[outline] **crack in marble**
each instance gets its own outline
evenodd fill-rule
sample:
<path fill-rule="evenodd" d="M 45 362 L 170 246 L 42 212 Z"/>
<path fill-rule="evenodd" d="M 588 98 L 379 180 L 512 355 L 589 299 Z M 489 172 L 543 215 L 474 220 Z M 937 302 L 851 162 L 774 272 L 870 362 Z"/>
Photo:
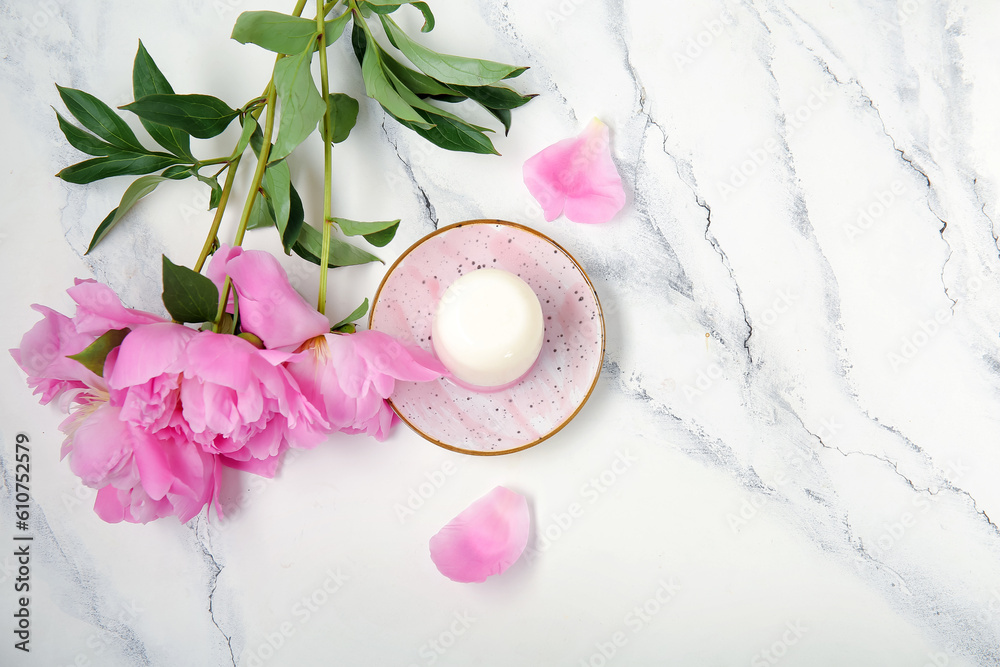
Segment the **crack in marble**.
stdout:
<path fill-rule="evenodd" d="M 140 639 L 135 629 L 124 620 L 121 608 L 116 606 L 111 612 L 99 610 L 99 605 L 108 608 L 108 597 L 102 593 L 112 586 L 92 567 L 84 567 L 89 563 L 80 563 L 88 553 L 77 545 L 76 549 L 66 548 L 56 536 L 41 505 L 34 501 L 31 513 L 31 525 L 38 562 L 54 567 L 74 587 L 86 594 L 79 599 L 81 608 L 77 613 L 80 620 L 90 623 L 107 637 L 114 637 L 121 641 L 121 646 L 114 646 L 125 654 L 133 665 L 148 667 L 152 665 L 145 643 Z M 15 488 L 13 483 L 14 479 L 8 468 L 5 456 L 0 455 L 0 477 L 6 490 L 11 491 Z M 13 492 L 3 495 L 5 508 L 13 514 Z M 106 641 L 109 647 L 114 645 Z"/>
<path fill-rule="evenodd" d="M 405 172 L 412 185 L 418 191 L 425 212 L 434 229 L 438 229 L 439 221 L 434 207 L 431 203 L 425 190 L 416 179 L 410 164 L 400 153 L 398 147 L 398 143 L 390 137 L 385 124 L 384 116 L 381 125 L 382 131 L 388 142 L 393 148 L 393 151 L 397 158 L 403 166 Z"/>
<path fill-rule="evenodd" d="M 651 124 L 661 132 L 663 153 L 672 160 L 678 177 L 691 192 L 697 205 L 706 212 L 706 223 L 704 237 L 719 257 L 732 282 L 747 331 L 742 343 L 750 366 L 755 362 L 749 344 L 753 330 L 743 298 L 743 294 L 727 255 L 714 235 L 710 233 L 711 221 L 711 209 L 704 198 L 699 195 L 696 184 L 689 181 L 682 173 L 679 167 L 680 162 L 667 148 L 667 131 L 653 116 L 651 110 L 647 108 L 647 94 L 646 89 L 632 62 L 630 49 L 623 30 L 619 29 L 616 33 L 618 42 L 622 50 L 624 66 L 638 95 L 639 113 L 645 116 L 646 122 L 643 128 L 640 146 L 645 144 L 645 138 Z M 625 15 L 624 0 L 618 0 L 617 6 L 623 23 Z M 637 155 L 635 171 L 637 171 L 642 152 L 641 147 Z"/>
<path fill-rule="evenodd" d="M 985 519 L 987 523 L 992 529 L 994 533 L 1000 536 L 1000 526 L 997 525 L 984 510 L 979 510 L 979 505 L 975 498 L 967 491 L 953 484 L 953 483 L 945 479 L 944 487 L 957 494 L 967 497 L 972 503 L 974 511 Z"/>
<path fill-rule="evenodd" d="M 912 170 L 924 179 L 928 192 L 926 197 L 928 210 L 941 224 L 939 235 L 948 248 L 948 255 L 942 265 L 940 278 L 945 295 L 951 303 L 950 310 L 954 316 L 957 300 L 951 296 L 945 277 L 946 268 L 953 255 L 953 246 L 944 236 L 949 223 L 934 211 L 930 197 L 935 191 L 931 180 L 925 170 L 921 167 L 901 149 L 889 131 L 881 113 L 864 87 L 857 78 L 852 77 L 846 81 L 842 81 L 830 68 L 827 59 L 800 40 L 798 44 L 811 54 L 827 75 L 838 85 L 842 87 L 856 86 L 859 95 L 875 113 L 883 132 L 900 158 Z M 836 53 L 826 42 L 814 27 L 793 9 L 785 4 L 785 9 L 802 25 L 809 29 L 822 45 L 836 57 Z M 792 26 L 785 15 L 786 25 Z"/>
<path fill-rule="evenodd" d="M 940 276 L 942 287 L 945 295 L 951 303 L 950 307 L 951 313 L 955 314 L 956 299 L 951 296 L 945 277 L 946 268 L 954 253 L 953 247 L 944 235 L 949 223 L 935 212 L 930 196 L 935 192 L 933 184 L 929 176 L 923 168 L 907 155 L 904 149 L 900 148 L 896 140 L 889 131 L 880 110 L 866 91 L 863 85 L 856 79 L 852 78 L 845 82 L 840 80 L 829 68 L 828 64 L 817 54 L 811 50 L 810 51 L 819 62 L 823 69 L 833 80 L 836 84 L 845 87 L 855 86 L 860 97 L 872 110 L 879 122 L 883 133 L 889 140 L 894 150 L 908 167 L 925 181 L 927 190 L 926 201 L 928 210 L 941 224 L 938 233 L 948 249 L 948 255 L 942 265 Z"/>
<path fill-rule="evenodd" d="M 534 63 L 539 63 L 537 56 L 538 52 L 537 48 L 530 48 L 526 46 L 523 39 L 515 28 L 510 18 L 511 10 L 508 0 L 504 0 L 497 6 L 492 2 L 486 2 L 488 7 L 495 7 L 493 11 L 489 12 L 491 18 L 494 19 L 492 27 L 508 37 L 508 41 L 521 52 L 517 62 L 528 61 Z M 538 71 L 546 73 L 544 81 L 550 91 L 559 99 L 561 106 L 567 110 L 570 118 L 576 126 L 580 123 L 573 107 L 566 96 L 561 91 L 552 76 L 547 74 L 548 70 L 540 66 Z"/>
<path fill-rule="evenodd" d="M 861 450 L 852 450 L 846 451 L 837 446 L 827 444 L 819 435 L 809 430 L 803 423 L 803 429 L 819 443 L 823 447 L 829 450 L 836 451 L 845 457 L 856 455 L 872 458 L 887 464 L 891 467 L 895 475 L 899 477 L 914 491 L 918 493 L 924 493 L 935 496 L 941 491 L 929 487 L 925 488 L 917 486 L 910 478 L 899 470 L 899 463 L 887 457 Z"/>
<path fill-rule="evenodd" d="M 896 570 L 883 561 L 874 556 L 864 545 L 864 539 L 856 533 L 850 523 L 849 511 L 845 511 L 842 521 L 846 529 L 847 539 L 854 552 L 861 556 L 863 560 L 877 568 L 890 574 L 897 580 L 901 591 L 911 596 L 913 595 L 908 586 L 903 576 Z"/>
<path fill-rule="evenodd" d="M 208 598 L 208 609 L 212 623 L 225 638 L 233 667 L 237 667 L 237 661 L 232 644 L 232 636 L 227 634 L 220 626 L 215 616 L 214 607 L 214 596 L 217 589 L 219 576 L 224 568 L 216 559 L 210 548 L 210 541 L 207 534 L 208 528 L 205 529 L 205 536 L 203 540 L 199 534 L 202 523 L 200 515 L 193 529 L 195 536 L 203 554 L 213 570 L 210 580 L 211 589 Z"/>
<path fill-rule="evenodd" d="M 974 511 L 983 517 L 995 533 L 1000 537 L 1000 526 L 994 523 L 987 513 L 979 508 L 978 502 L 969 492 L 957 486 L 948 479 L 941 476 L 939 486 L 936 491 L 933 487 L 925 488 L 918 486 L 906 475 L 899 470 L 898 462 L 874 453 L 858 450 L 844 451 L 839 447 L 825 443 L 822 437 L 808 429 L 801 418 L 793 412 L 802 426 L 803 430 L 811 436 L 824 448 L 836 451 L 846 458 L 852 455 L 859 455 L 872 458 L 887 464 L 891 467 L 894 473 L 903 480 L 914 492 L 936 496 L 944 489 L 966 497 L 972 502 Z M 923 451 L 897 430 L 883 424 L 873 417 L 869 417 L 877 424 L 901 437 L 923 454 Z"/>
<path fill-rule="evenodd" d="M 727 255 L 721 246 L 714 234 L 711 234 L 710 229 L 712 222 L 712 211 L 706 200 L 699 197 L 696 191 L 692 188 L 696 204 L 706 211 L 706 223 L 704 233 L 704 237 L 710 244 L 714 250 L 718 254 L 723 265 L 727 270 L 735 289 L 736 297 L 740 307 L 744 321 L 747 327 L 747 333 L 743 340 L 743 347 L 746 352 L 749 364 L 753 365 L 753 356 L 749 345 L 753 332 L 753 327 L 749 320 L 748 312 L 744 303 L 742 291 L 737 280 Z"/>
<path fill-rule="evenodd" d="M 980 194 L 978 186 L 978 178 L 973 178 L 973 193 L 976 197 L 976 201 L 981 204 L 981 211 L 989 223 L 990 225 L 990 233 L 994 241 L 994 244 L 998 252 L 998 257 L 1000 257 L 1000 238 L 996 230 L 996 224 L 993 218 L 986 210 L 986 203 Z"/>

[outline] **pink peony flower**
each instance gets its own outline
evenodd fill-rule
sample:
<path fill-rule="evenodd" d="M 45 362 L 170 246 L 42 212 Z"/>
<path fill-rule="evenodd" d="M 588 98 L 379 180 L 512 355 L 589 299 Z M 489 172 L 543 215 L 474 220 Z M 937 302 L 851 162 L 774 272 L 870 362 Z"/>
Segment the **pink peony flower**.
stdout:
<path fill-rule="evenodd" d="M 20 348 L 10 350 L 11 355 L 28 376 L 28 384 L 36 394 L 41 394 L 40 403 L 45 404 L 69 390 L 77 390 L 96 385 L 97 376 L 77 361 L 65 358 L 84 350 L 105 331 L 165 320 L 153 314 L 126 308 L 110 288 L 93 280 L 78 280 L 74 287 L 66 290 L 77 304 L 76 313 L 72 319 L 49 308 L 36 304 L 31 307 L 43 314 L 43 319 L 23 336 Z"/>
<path fill-rule="evenodd" d="M 625 195 L 620 177 L 611 157 L 608 127 L 595 117 L 578 137 L 562 140 L 543 150 L 526 161 L 523 167 L 524 182 L 530 192 L 542 207 L 546 220 L 552 221 L 563 212 L 569 220 L 581 223 L 598 223 L 610 221 L 625 205 Z"/>
<path fill-rule="evenodd" d="M 69 390 L 78 390 L 97 384 L 97 376 L 77 361 L 66 358 L 84 350 L 96 339 L 96 335 L 79 332 L 71 319 L 49 308 L 37 304 L 32 307 L 43 315 L 42 319 L 22 337 L 20 348 L 8 350 L 15 361 L 28 376 L 27 385 L 34 390 L 33 394 L 41 394 L 40 403 L 46 404 Z"/>
<path fill-rule="evenodd" d="M 234 248 L 223 245 L 210 262 L 207 274 L 221 289 L 226 275 L 229 275 L 239 297 L 240 318 L 242 330 L 256 335 L 262 340 L 267 348 L 279 348 L 298 345 L 307 339 L 329 331 L 330 324 L 326 317 L 306 302 L 291 285 L 284 270 L 275 258 L 267 252 Z"/>
<path fill-rule="evenodd" d="M 385 401 L 392 393 L 396 380 L 413 381 L 431 381 L 448 373 L 437 359 L 419 347 L 405 346 L 386 333 L 364 330 L 353 334 L 325 334 L 308 340 L 288 362 L 287 367 L 307 398 L 318 407 L 332 429 L 350 433 L 365 432 L 383 441 L 397 418 Z"/>
<path fill-rule="evenodd" d="M 491 575 L 501 574 L 520 557 L 527 543 L 530 524 L 530 516 L 526 499 L 521 495 L 502 487 L 498 486 L 463 511 L 431 538 L 429 545 L 432 560 L 440 572 L 450 579 L 461 583 L 483 582 Z"/>
<path fill-rule="evenodd" d="M 107 374 L 107 383 L 121 409 L 120 418 L 134 425 L 154 432 L 173 426 L 185 432 L 179 407 L 181 374 L 184 370 L 183 357 L 187 345 L 198 333 L 176 323 L 158 323 L 136 328 L 126 336 L 117 350 L 117 355 L 113 370 Z"/>
<path fill-rule="evenodd" d="M 95 503 L 95 511 L 105 522 L 114 523 L 124 520 L 133 523 L 144 523 L 169 516 L 177 516 L 181 523 L 185 523 L 199 514 L 206 504 L 213 503 L 219 516 L 222 512 L 218 500 L 221 477 L 219 460 L 184 441 L 168 437 L 152 436 L 134 427 L 128 427 L 135 436 L 133 454 L 129 462 L 128 473 L 118 480 L 99 489 Z"/>
<path fill-rule="evenodd" d="M 328 425 L 319 412 L 305 397 L 292 377 L 281 364 L 292 355 L 270 350 L 260 350 L 242 338 L 205 331 L 196 334 L 186 346 L 182 361 L 183 379 L 179 385 L 183 419 L 191 439 L 208 452 L 223 455 L 234 462 L 243 462 L 256 472 L 273 475 L 280 454 L 289 447 L 312 448 L 322 440 Z"/>
<path fill-rule="evenodd" d="M 78 406 L 60 426 L 67 436 L 63 446 L 63 456 L 69 456 L 70 467 L 86 486 L 99 489 L 94 511 L 107 522 L 125 521 L 143 523 L 162 517 L 176 515 L 181 522 L 186 522 L 198 514 L 205 505 L 218 496 L 220 476 L 216 459 L 168 429 L 153 432 L 122 418 L 122 409 L 116 400 L 116 392 L 108 390 L 100 378 L 95 386 L 80 391 L 73 400 Z M 114 350 L 108 357 L 106 369 L 114 373 L 119 350 Z"/>

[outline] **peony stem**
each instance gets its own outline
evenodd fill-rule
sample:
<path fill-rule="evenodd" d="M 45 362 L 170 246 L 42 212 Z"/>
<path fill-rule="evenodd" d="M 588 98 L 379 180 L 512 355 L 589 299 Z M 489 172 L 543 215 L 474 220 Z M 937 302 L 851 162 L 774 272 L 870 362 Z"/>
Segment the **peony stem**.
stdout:
<path fill-rule="evenodd" d="M 326 106 L 322 126 L 322 139 L 324 147 L 324 178 L 323 223 L 319 291 L 317 309 L 321 314 L 325 314 L 331 229 L 333 224 L 332 217 L 332 157 L 331 120 L 329 102 L 329 90 L 328 67 L 326 50 L 325 11 L 323 0 L 316 0 L 317 8 L 316 22 L 320 37 L 319 52 L 321 89 L 322 99 Z"/>
<path fill-rule="evenodd" d="M 266 109 L 266 114 L 263 135 L 262 145 L 250 189 L 243 210 L 234 240 L 234 246 L 240 246 L 243 240 L 255 200 L 261 187 L 271 147 L 271 140 L 274 128 L 276 99 L 277 95 L 273 75 L 264 94 Z M 213 324 L 213 330 L 218 331 L 223 317 L 231 288 L 231 280 L 227 275 L 220 297 L 219 307 L 216 318 Z M 298 17 L 304 8 L 306 0 L 298 0 L 292 14 Z M 279 55 L 276 60 L 280 60 L 284 55 Z"/>
<path fill-rule="evenodd" d="M 232 162 L 228 164 L 228 171 L 223 187 L 221 196 L 208 234 L 198 259 L 194 267 L 194 272 L 200 272 L 211 251 L 215 238 L 217 237 L 222 218 L 227 206 L 235 177 L 241 158 L 241 156 L 237 156 Z"/>
<path fill-rule="evenodd" d="M 263 135 L 262 145 L 248 195 L 246 199 L 234 240 L 234 246 L 240 246 L 244 237 L 255 200 L 258 195 L 267 165 L 275 121 L 276 88 L 272 79 L 267 92 L 266 114 Z"/>

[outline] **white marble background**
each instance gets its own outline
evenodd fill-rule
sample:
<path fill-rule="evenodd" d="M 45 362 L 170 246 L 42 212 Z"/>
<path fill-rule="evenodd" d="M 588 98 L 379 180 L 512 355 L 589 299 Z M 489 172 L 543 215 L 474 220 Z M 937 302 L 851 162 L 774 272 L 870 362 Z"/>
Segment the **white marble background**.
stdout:
<path fill-rule="evenodd" d="M 1000 529 L 1000 447 L 1000 251 L 998 247 L 1000 6 L 991 0 L 791 1 L 431 0 L 439 25 L 425 43 L 460 53 L 531 65 L 516 86 L 542 95 L 515 114 L 512 136 L 496 138 L 502 158 L 444 153 L 397 126 L 367 100 L 352 139 L 336 148 L 335 211 L 360 219 L 404 218 L 398 237 L 382 254 L 389 260 L 437 224 L 494 216 L 533 225 L 566 246 L 589 271 L 605 304 L 608 346 L 603 377 L 581 416 L 553 439 L 515 456 L 475 459 L 438 449 L 402 427 L 385 443 L 345 436 L 289 459 L 273 482 L 233 474 L 227 481 L 229 520 L 105 525 L 91 511 L 93 496 L 59 460 L 58 410 L 37 405 L 9 357 L 0 366 L 0 430 L 5 488 L 0 539 L 11 540 L 14 435 L 23 431 L 33 439 L 32 653 L 13 651 L 13 547 L 0 545 L 0 661 L 5 665 L 468 665 L 899 666 L 1000 664 Z M 59 135 L 50 105 L 61 108 L 53 82 L 87 90 L 117 105 L 130 100 L 130 65 L 139 37 L 179 92 L 208 92 L 239 105 L 263 89 L 272 57 L 226 39 L 239 10 L 266 8 L 288 11 L 292 3 L 261 0 L 42 2 L 0 1 L 0 91 L 2 348 L 13 347 L 36 319 L 31 302 L 70 309 L 64 290 L 76 275 L 109 281 L 133 306 L 158 309 L 160 252 L 191 264 L 208 223 L 203 190 L 186 182 L 163 187 L 91 256 L 81 254 L 93 229 L 122 194 L 127 178 L 79 188 L 51 177 L 78 156 Z M 520 180 L 520 165 L 539 148 L 577 132 L 595 114 L 609 124 L 629 203 L 615 221 L 596 227 L 541 220 Z M 427 554 L 427 539 L 454 515 L 498 483 L 527 495 L 535 521 L 530 553 L 504 575 L 481 585 L 457 585 L 438 574 Z M 333 317 L 374 293 L 383 266 L 335 271 Z M 313 141 L 291 163 L 312 212 L 321 176 L 319 142 Z M 346 42 L 333 48 L 334 89 L 361 95 L 360 77 Z M 316 271 L 288 259 L 293 280 L 310 299 L 316 293 Z M 202 145 L 204 155 L 228 153 L 232 132 Z M 252 247 L 276 248 L 269 233 L 249 236 Z M 397 510 L 422 494 L 418 508 L 401 519 Z"/>

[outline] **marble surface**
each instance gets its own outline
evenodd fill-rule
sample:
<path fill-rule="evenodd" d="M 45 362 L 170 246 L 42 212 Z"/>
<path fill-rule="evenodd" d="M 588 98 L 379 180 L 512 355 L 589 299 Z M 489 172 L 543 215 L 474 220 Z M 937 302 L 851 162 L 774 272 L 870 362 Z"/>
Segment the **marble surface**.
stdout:
<path fill-rule="evenodd" d="M 503 157 L 449 154 L 430 146 L 363 100 L 358 128 L 335 154 L 337 214 L 362 219 L 404 218 L 397 239 L 381 253 L 389 261 L 437 225 L 489 216 L 532 225 L 565 246 L 587 269 L 602 299 L 609 334 L 603 374 L 585 410 L 552 440 L 507 457 L 471 457 L 437 448 L 401 426 L 385 443 L 347 435 L 287 459 L 274 481 L 233 474 L 224 480 L 229 519 L 108 526 L 91 511 L 94 496 L 59 459 L 58 409 L 36 405 L 11 359 L 0 364 L 0 432 L 4 483 L 0 580 L 3 665 L 676 665 L 899 666 L 1000 664 L 1000 448 L 1000 294 L 997 221 L 1000 178 L 998 4 L 989 0 L 808 1 L 432 0 L 439 26 L 423 39 L 430 45 L 532 67 L 515 85 L 540 96 L 515 114 L 512 133 L 495 141 Z M 0 148 L 3 156 L 0 278 L 4 287 L 3 348 L 12 347 L 36 319 L 32 302 L 69 310 L 65 289 L 76 276 L 108 280 L 132 306 L 159 309 L 159 253 L 192 263 L 210 218 L 198 185 L 174 182 L 154 195 L 92 255 L 82 256 L 90 233 L 127 187 L 123 178 L 86 188 L 64 184 L 51 175 L 79 157 L 59 135 L 50 105 L 61 108 L 53 82 L 88 90 L 117 105 L 130 100 L 130 65 L 139 37 L 179 92 L 210 92 L 239 105 L 264 88 L 271 56 L 227 39 L 239 10 L 291 7 L 273 0 L 34 2 L 0 1 Z M 545 145 L 578 132 L 593 115 L 607 121 L 629 202 L 614 222 L 592 226 L 543 219 L 520 181 L 521 163 Z M 482 585 L 457 585 L 438 574 L 428 556 L 427 540 L 452 517 L 498 483 L 527 495 L 535 522 L 528 553 L 505 574 Z M 16 433 L 28 434 L 32 447 L 31 654 L 14 651 L 13 460 Z M 375 291 L 383 265 L 334 271 L 333 318 Z M 291 160 L 313 219 L 322 153 L 315 139 Z M 359 96 L 363 86 L 345 42 L 331 49 L 335 89 Z M 317 272 L 289 258 L 292 280 L 311 299 L 317 292 Z M 228 153 L 232 132 L 200 145 L 204 155 Z M 249 235 L 248 246 L 275 249 L 269 233 Z"/>

